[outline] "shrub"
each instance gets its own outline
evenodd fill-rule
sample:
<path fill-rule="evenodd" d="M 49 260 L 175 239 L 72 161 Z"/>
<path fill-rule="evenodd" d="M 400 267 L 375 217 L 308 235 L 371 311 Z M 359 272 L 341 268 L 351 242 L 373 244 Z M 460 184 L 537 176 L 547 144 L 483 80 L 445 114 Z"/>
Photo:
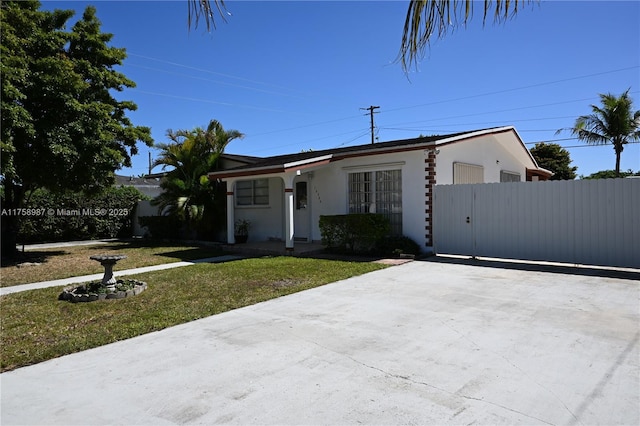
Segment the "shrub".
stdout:
<path fill-rule="evenodd" d="M 383 256 L 396 256 L 400 254 L 409 254 L 418 255 L 421 253 L 420 246 L 414 241 L 408 237 L 404 236 L 386 236 L 376 241 L 374 252 L 375 254 Z"/>
<path fill-rule="evenodd" d="M 339 252 L 364 253 L 371 252 L 375 245 L 376 241 L 387 235 L 390 231 L 390 222 L 387 218 L 379 214 L 350 214 L 346 215 L 320 216 L 319 225 L 322 237 L 322 242 L 329 250 Z"/>
<path fill-rule="evenodd" d="M 148 198 L 134 187 L 111 187 L 97 194 L 90 195 L 74 192 L 56 194 L 44 189 L 38 189 L 32 193 L 24 209 L 36 209 L 45 213 L 39 215 L 21 216 L 18 241 L 28 243 L 39 242 L 73 240 L 84 240 L 130 236 L 132 228 L 132 220 L 138 200 Z"/>
<path fill-rule="evenodd" d="M 140 225 L 147 228 L 151 237 L 159 239 L 179 239 L 181 230 L 183 225 L 179 218 L 173 215 L 166 216 L 144 216 L 137 218 Z"/>

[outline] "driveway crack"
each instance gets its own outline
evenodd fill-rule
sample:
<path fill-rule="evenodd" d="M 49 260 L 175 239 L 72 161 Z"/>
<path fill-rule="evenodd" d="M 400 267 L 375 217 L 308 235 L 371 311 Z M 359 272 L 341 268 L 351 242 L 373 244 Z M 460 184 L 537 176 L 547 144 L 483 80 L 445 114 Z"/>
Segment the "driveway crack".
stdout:
<path fill-rule="evenodd" d="M 582 424 L 578 418 L 559 396 L 555 394 L 552 390 L 542 384 L 528 374 L 512 361 L 503 355 L 491 350 L 487 348 L 483 348 L 467 335 L 453 327 L 444 321 L 441 321 L 442 324 L 463 338 L 477 348 L 485 350 L 501 358 L 518 371 L 549 394 L 564 407 L 567 412 L 573 417 L 573 424 L 577 423 Z"/>
<path fill-rule="evenodd" d="M 511 408 L 482 398 L 478 398 L 450 391 L 440 387 L 433 385 L 429 383 L 413 379 L 409 376 L 393 373 L 372 365 L 363 362 L 345 353 L 339 352 L 333 349 L 311 340 L 297 336 L 303 340 L 318 346 L 326 350 L 349 359 L 353 362 L 361 366 L 381 373 L 388 377 L 408 382 L 416 385 L 423 386 L 445 393 L 451 396 L 458 397 L 469 400 L 486 403 L 526 417 L 549 425 L 554 425 L 550 423 L 544 420 L 520 411 Z"/>
<path fill-rule="evenodd" d="M 434 389 L 452 396 L 474 401 L 481 402 L 502 408 L 511 412 L 516 413 L 549 425 L 554 425 L 544 420 L 528 414 L 500 404 L 487 400 L 453 392 L 426 382 L 415 380 L 408 376 L 392 373 L 382 369 L 362 362 L 349 355 L 341 354 L 356 363 L 367 368 L 380 372 L 386 375 L 386 376 L 401 380 L 407 381 L 413 384 L 423 386 Z"/>

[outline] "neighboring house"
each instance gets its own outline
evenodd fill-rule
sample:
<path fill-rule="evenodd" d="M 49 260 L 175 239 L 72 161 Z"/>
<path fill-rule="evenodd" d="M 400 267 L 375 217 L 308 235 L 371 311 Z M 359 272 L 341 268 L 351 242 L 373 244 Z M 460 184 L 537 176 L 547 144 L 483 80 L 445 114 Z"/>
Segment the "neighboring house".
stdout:
<path fill-rule="evenodd" d="M 115 186 L 131 186 L 137 189 L 146 196 L 153 198 L 157 197 L 162 191 L 160 182 L 165 173 L 159 173 L 155 174 L 150 174 L 139 178 L 116 175 L 116 179 Z M 144 216 L 154 216 L 161 215 L 157 207 L 152 205 L 150 200 L 140 200 L 137 204 L 134 217 L 132 221 L 133 225 L 132 232 L 134 236 L 144 236 L 147 230 L 139 225 L 138 218 Z"/>
<path fill-rule="evenodd" d="M 155 174 L 142 177 L 133 177 L 117 175 L 115 177 L 116 181 L 114 185 L 117 186 L 131 186 L 137 189 L 146 196 L 153 198 L 159 195 L 163 191 L 160 187 L 160 180 L 164 174 Z"/>
<path fill-rule="evenodd" d="M 433 249 L 432 236 L 433 186 L 437 184 L 506 182 L 549 179 L 552 173 L 539 167 L 513 127 L 501 127 L 439 136 L 426 137 L 256 159 L 252 157 L 250 163 L 233 168 L 210 173 L 208 178 L 221 180 L 227 183 L 227 241 L 234 244 L 234 224 L 236 220 L 245 219 L 251 222 L 249 241 L 283 240 L 287 250 L 294 250 L 294 243 L 321 240 L 319 221 L 320 216 L 353 213 L 381 213 L 390 219 L 394 233 L 410 237 L 429 252 Z"/>

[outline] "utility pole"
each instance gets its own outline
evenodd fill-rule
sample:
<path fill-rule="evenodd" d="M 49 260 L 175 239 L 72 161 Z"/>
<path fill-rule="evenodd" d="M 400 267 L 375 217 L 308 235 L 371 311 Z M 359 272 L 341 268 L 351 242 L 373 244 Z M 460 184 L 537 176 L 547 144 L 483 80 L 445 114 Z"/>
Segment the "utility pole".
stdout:
<path fill-rule="evenodd" d="M 370 115 L 370 119 L 371 137 L 371 143 L 374 144 L 374 117 L 373 119 L 374 110 L 380 108 L 380 106 L 373 106 L 373 105 L 367 108 L 359 108 L 362 110 L 368 110 Z"/>

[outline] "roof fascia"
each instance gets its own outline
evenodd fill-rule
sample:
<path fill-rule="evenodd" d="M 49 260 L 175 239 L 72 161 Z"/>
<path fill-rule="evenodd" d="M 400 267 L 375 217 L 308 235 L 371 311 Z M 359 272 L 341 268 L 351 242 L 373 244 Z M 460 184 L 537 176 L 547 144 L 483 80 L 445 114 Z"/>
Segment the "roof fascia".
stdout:
<path fill-rule="evenodd" d="M 359 151 L 349 152 L 339 155 L 334 156 L 332 161 L 336 161 L 348 158 L 359 157 L 363 157 L 368 156 L 403 152 L 420 150 L 428 148 L 434 148 L 436 144 L 433 140 L 428 142 L 426 142 L 413 145 L 388 147 L 389 148 L 374 150 L 365 150 Z"/>
<path fill-rule="evenodd" d="M 461 135 L 453 136 L 455 137 L 446 138 L 435 141 L 436 146 L 440 146 L 447 145 L 482 136 L 494 134 L 504 133 L 509 131 L 513 131 L 524 148 L 522 141 L 513 126 L 506 126 L 497 128 L 481 130 L 479 131 L 466 133 Z"/>
<path fill-rule="evenodd" d="M 211 172 L 207 175 L 210 180 L 219 179 L 239 177 L 271 174 L 284 172 L 284 169 L 282 165 L 276 165 L 274 166 L 269 166 L 256 168 L 246 169 L 235 171 L 223 171 Z"/>
<path fill-rule="evenodd" d="M 284 171 L 297 168 L 304 168 L 304 166 L 310 166 L 316 163 L 321 163 L 325 164 L 329 162 L 332 158 L 334 154 L 330 154 L 322 156 L 288 163 L 283 164 Z"/>

